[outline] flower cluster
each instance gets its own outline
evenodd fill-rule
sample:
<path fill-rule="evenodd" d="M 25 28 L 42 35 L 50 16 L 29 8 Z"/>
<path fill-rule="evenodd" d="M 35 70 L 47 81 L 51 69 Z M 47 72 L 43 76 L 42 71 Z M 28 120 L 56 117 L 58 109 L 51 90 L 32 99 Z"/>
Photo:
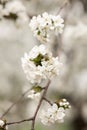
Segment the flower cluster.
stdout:
<path fill-rule="evenodd" d="M 62 19 L 60 15 L 55 16 L 47 13 L 46 12 L 41 15 L 36 16 L 38 17 L 34 16 L 33 17 L 31 20 L 29 25 L 34 34 L 35 37 L 38 37 L 36 38 L 42 42 L 48 42 L 49 41 L 50 33 L 50 32 L 54 32 L 56 34 L 64 32 L 63 31 L 64 23 L 63 25 L 64 20 Z"/>
<path fill-rule="evenodd" d="M 21 62 L 22 60 L 22 65 L 24 72 L 25 73 L 28 80 L 34 85 L 29 92 L 28 95 L 29 98 L 34 99 L 40 96 L 41 92 L 44 88 L 43 88 L 37 85 L 43 80 L 47 80 L 46 79 L 50 80 L 54 78 L 54 77 L 59 75 L 60 70 L 62 66 L 62 64 L 59 60 L 58 57 L 53 57 L 51 52 L 50 51 L 45 45 L 41 44 L 41 45 L 33 47 L 33 49 L 27 54 L 26 52 L 23 58 L 22 56 Z M 35 35 L 39 40 L 43 42 L 47 42 L 49 41 L 50 31 L 54 31 L 56 33 L 54 34 L 62 33 L 64 25 L 63 22 L 65 21 L 58 15 L 59 16 L 50 15 L 47 13 L 43 13 L 42 15 L 38 15 L 37 17 L 34 16 L 31 20 L 29 25 L 34 33 L 34 37 Z M 55 123 L 56 122 L 63 122 L 64 120 L 65 114 L 65 110 L 68 108 L 70 108 L 69 102 L 65 99 L 61 99 L 52 104 L 51 105 L 48 109 L 47 111 L 43 110 L 41 115 L 40 118 L 41 118 L 41 122 L 45 125 L 50 125 Z M 44 99 L 44 92 L 40 101 Z"/>
<path fill-rule="evenodd" d="M 40 115 L 41 122 L 45 125 L 50 125 L 55 123 L 56 122 L 62 123 L 64 121 L 65 113 L 65 109 L 62 107 L 58 107 L 56 103 L 54 103 L 51 107 L 47 108 L 49 109 L 45 111 L 43 109 L 41 116 Z"/>
<path fill-rule="evenodd" d="M 4 121 L 0 119 L 0 130 L 7 130 L 6 121 Z"/>
<path fill-rule="evenodd" d="M 2 7 L 0 7 L 1 9 L 2 18 L 4 18 L 16 20 L 16 22 L 21 24 L 21 22 L 24 23 L 28 22 L 29 20 L 28 16 L 26 12 L 26 10 L 24 6 L 20 1 L 16 0 L 14 1 L 10 1 L 6 2 L 3 6 L 3 2 L 0 6 Z"/>
<path fill-rule="evenodd" d="M 41 46 L 36 46 L 28 53 L 30 54 L 25 53 L 24 57 L 22 59 L 22 65 L 25 75 L 26 73 L 27 78 L 31 83 L 36 84 L 34 83 L 39 83 L 44 79 L 51 79 L 55 76 L 59 75 L 59 71 L 60 71 L 61 64 L 58 59 L 58 57 L 56 57 L 56 58 L 52 56 L 52 54 L 47 48 L 45 45 L 39 45 Z"/>

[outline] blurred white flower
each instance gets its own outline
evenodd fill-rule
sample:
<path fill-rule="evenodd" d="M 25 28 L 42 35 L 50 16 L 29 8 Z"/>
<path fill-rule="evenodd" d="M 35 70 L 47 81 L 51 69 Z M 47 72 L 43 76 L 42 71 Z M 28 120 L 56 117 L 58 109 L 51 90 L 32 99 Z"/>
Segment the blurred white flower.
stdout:
<path fill-rule="evenodd" d="M 35 92 L 34 90 L 30 90 L 30 92 L 28 94 L 28 98 L 35 99 L 40 97 L 40 92 Z"/>
<path fill-rule="evenodd" d="M 39 69 L 37 65 L 37 68 L 36 66 L 33 62 L 33 60 L 32 62 L 28 54 L 26 54 L 25 54 L 23 59 L 22 57 L 22 65 L 24 72 L 25 73 L 28 80 L 32 83 L 40 83 L 43 75 L 42 72 L 41 73 Z"/>
<path fill-rule="evenodd" d="M 6 4 L 5 8 L 8 14 L 11 13 L 15 14 L 26 11 L 26 10 L 24 6 L 20 1 L 16 0 L 15 1 L 11 1 Z"/>
<path fill-rule="evenodd" d="M 56 58 L 53 57 L 51 52 L 47 49 L 45 45 L 39 45 L 41 46 L 36 46 L 28 53 L 30 54 L 25 53 L 24 57 L 22 59 L 22 65 L 24 72 L 26 75 L 28 80 L 32 83 L 40 83 L 42 79 L 51 79 L 55 76 L 59 75 L 59 71 L 61 66 L 61 64 L 56 56 Z"/>
<path fill-rule="evenodd" d="M 51 27 L 50 25 L 50 29 L 55 31 L 55 34 L 62 33 L 63 31 L 64 23 L 63 25 L 64 20 L 62 19 L 60 15 L 55 16 L 51 15 L 50 14 L 50 18 L 51 18 L 53 23 Z"/>
<path fill-rule="evenodd" d="M 24 25 L 25 24 L 26 26 L 26 22 L 28 25 L 29 19 L 29 18 L 26 12 L 26 8 L 25 7 L 22 3 L 21 1 L 16 0 L 14 1 L 10 1 L 6 3 L 4 8 L 3 9 L 3 17 L 5 18 L 9 18 L 17 21 L 15 22 L 19 25 Z"/>
<path fill-rule="evenodd" d="M 8 128 L 6 125 L 6 121 L 0 119 L 0 130 L 7 130 Z"/>
<path fill-rule="evenodd" d="M 0 120 L 0 126 L 3 127 L 5 123 L 4 122 L 3 120 Z"/>
<path fill-rule="evenodd" d="M 5 129 L 8 130 L 8 126 L 5 126 Z"/>
<path fill-rule="evenodd" d="M 71 108 L 70 104 L 66 99 L 62 99 L 57 102 L 59 107 L 63 107 L 64 109 Z"/>
<path fill-rule="evenodd" d="M 29 22 L 29 18 L 27 14 L 25 13 L 27 12 L 21 12 L 18 14 L 17 25 L 22 26 L 27 24 L 27 26 Z"/>
<path fill-rule="evenodd" d="M 49 110 L 45 111 L 43 109 L 42 113 L 40 117 L 41 121 L 44 125 L 50 125 L 56 122 L 63 122 L 63 120 L 65 115 L 65 111 L 63 107 L 58 108 L 57 104 L 54 103 L 50 108 L 47 109 Z"/>
<path fill-rule="evenodd" d="M 38 15 L 37 17 L 35 16 L 32 18 L 29 25 L 34 34 L 35 37 L 38 37 L 36 38 L 42 42 L 48 42 L 50 39 L 50 32 L 54 31 L 53 32 L 56 34 L 64 32 L 63 31 L 64 23 L 63 25 L 64 20 L 62 19 L 60 15 L 55 16 L 53 15 L 49 15 L 49 14 L 45 12 L 46 13 L 41 14 L 43 15 Z"/>
<path fill-rule="evenodd" d="M 48 79 L 49 79 L 50 76 L 50 80 L 51 79 L 56 76 L 60 74 L 60 71 L 62 67 L 62 63 L 60 61 L 59 63 L 58 57 L 54 57 L 56 58 L 52 57 L 47 61 L 43 61 L 42 64 L 44 70 L 43 74 L 44 72 L 44 76 L 45 74 Z"/>

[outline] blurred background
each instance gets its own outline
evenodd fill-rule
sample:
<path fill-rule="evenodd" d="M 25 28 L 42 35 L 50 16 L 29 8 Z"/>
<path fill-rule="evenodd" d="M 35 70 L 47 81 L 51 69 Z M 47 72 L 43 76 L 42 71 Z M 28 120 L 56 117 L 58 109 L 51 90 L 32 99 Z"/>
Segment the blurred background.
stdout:
<path fill-rule="evenodd" d="M 72 107 L 71 107 L 70 111 L 67 112 L 67 116 L 63 124 L 56 124 L 53 126 L 47 127 L 40 123 L 40 119 L 37 119 L 36 126 L 36 130 L 46 130 L 50 129 L 59 130 L 87 130 L 87 0 L 18 0 L 22 3 L 26 10 L 25 11 L 23 17 L 17 20 L 2 16 L 2 4 L 4 8 L 4 4 L 3 1 L 9 2 L 14 1 L 19 1 L 17 0 L 0 0 L 0 117 L 7 109 L 7 108 L 19 98 L 22 93 L 30 87 L 30 85 L 26 78 L 21 66 L 21 59 L 25 52 L 29 52 L 32 47 L 37 44 L 40 44 L 34 36 L 29 27 L 29 21 L 32 16 L 40 14 L 44 12 L 47 12 L 55 15 L 59 12 L 61 16 L 65 19 L 65 26 L 63 34 L 55 37 L 53 36 L 51 41 L 49 45 L 52 50 L 54 56 L 59 56 L 63 65 L 62 71 L 60 77 L 56 77 L 56 79 L 52 81 L 48 94 L 48 98 L 54 100 L 62 98 L 66 98 L 70 103 Z M 8 122 L 24 119 L 31 116 L 36 108 L 37 102 L 34 102 L 26 97 L 24 97 L 21 101 L 12 108 L 4 117 Z M 15 130 L 17 129 L 22 130 L 26 130 L 30 128 L 30 123 L 26 122 L 19 125 L 15 125 L 9 126 L 9 130 Z M 68 4 L 64 6 L 64 3 Z"/>

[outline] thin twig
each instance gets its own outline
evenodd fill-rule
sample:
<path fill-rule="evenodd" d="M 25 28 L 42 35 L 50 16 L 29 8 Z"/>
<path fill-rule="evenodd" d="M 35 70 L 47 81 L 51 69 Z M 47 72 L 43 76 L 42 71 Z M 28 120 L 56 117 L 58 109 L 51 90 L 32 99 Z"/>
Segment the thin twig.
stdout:
<path fill-rule="evenodd" d="M 30 118 L 19 121 L 14 122 L 6 123 L 6 125 L 11 125 L 18 124 L 28 121 L 32 121 L 33 120 L 33 116 L 32 118 Z"/>
<path fill-rule="evenodd" d="M 2 118 L 15 106 L 20 100 L 21 102 L 21 99 L 31 90 L 29 89 L 23 93 L 19 98 L 19 99 L 12 104 L 3 114 L 0 118 Z"/>
<path fill-rule="evenodd" d="M 40 107 L 45 96 L 49 86 L 50 82 L 50 79 L 47 85 L 44 90 L 43 94 L 40 100 L 36 110 L 34 116 L 34 120 L 33 118 L 32 123 L 31 130 L 34 130 L 35 120 Z"/>
<path fill-rule="evenodd" d="M 31 130 L 34 130 L 35 120 L 40 107 L 42 103 L 42 101 L 43 101 L 45 96 L 50 83 L 50 80 L 45 88 L 44 86 L 44 91 L 38 105 L 36 110 L 34 116 L 30 118 L 21 120 L 22 121 L 9 122 L 5 124 L 7 125 L 11 125 L 18 124 L 28 121 L 32 121 L 32 123 Z M 22 96 L 25 95 L 24 93 Z"/>
<path fill-rule="evenodd" d="M 46 98 L 44 96 L 43 100 L 44 100 L 50 104 L 51 105 L 52 105 L 51 101 L 50 101 Z"/>
<path fill-rule="evenodd" d="M 58 15 L 60 13 L 62 9 L 63 9 L 67 6 L 68 2 L 69 1 L 65 1 L 64 3 L 60 8 L 57 13 Z"/>

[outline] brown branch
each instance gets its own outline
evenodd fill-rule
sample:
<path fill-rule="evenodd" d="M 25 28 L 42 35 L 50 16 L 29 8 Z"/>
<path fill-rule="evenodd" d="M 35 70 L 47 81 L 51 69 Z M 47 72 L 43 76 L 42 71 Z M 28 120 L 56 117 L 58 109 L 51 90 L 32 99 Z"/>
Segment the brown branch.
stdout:
<path fill-rule="evenodd" d="M 58 15 L 62 10 L 63 9 L 67 6 L 68 2 L 68 1 L 65 0 L 64 4 L 62 5 L 57 13 Z"/>
<path fill-rule="evenodd" d="M 6 125 L 11 125 L 18 124 L 28 121 L 32 121 L 33 120 L 33 116 L 32 118 L 30 118 L 19 121 L 14 122 L 6 123 Z"/>
<path fill-rule="evenodd" d="M 21 120 L 22 121 L 18 121 L 6 123 L 6 125 L 11 125 L 18 124 L 28 121 L 32 121 L 32 123 L 31 130 L 34 130 L 35 122 L 36 117 L 40 107 L 42 103 L 42 101 L 43 101 L 49 86 L 50 82 L 50 79 L 48 83 L 46 86 L 45 88 L 44 86 L 44 90 L 41 98 L 35 112 L 34 116 L 30 118 Z M 22 96 L 25 95 L 24 93 Z"/>
<path fill-rule="evenodd" d="M 38 112 L 43 100 L 44 100 L 44 98 L 48 89 L 50 83 L 50 79 L 46 87 L 45 88 L 41 98 L 38 105 L 34 115 L 34 117 L 32 121 L 32 123 L 31 130 L 34 130 L 35 120 Z"/>
<path fill-rule="evenodd" d="M 12 104 L 2 115 L 0 118 L 2 118 L 15 106 L 20 100 L 21 102 L 21 99 L 31 90 L 29 89 L 23 93 L 19 98 L 19 99 Z"/>
<path fill-rule="evenodd" d="M 51 105 L 52 105 L 51 101 L 50 101 L 46 98 L 44 96 L 43 100 L 47 102 Z"/>

